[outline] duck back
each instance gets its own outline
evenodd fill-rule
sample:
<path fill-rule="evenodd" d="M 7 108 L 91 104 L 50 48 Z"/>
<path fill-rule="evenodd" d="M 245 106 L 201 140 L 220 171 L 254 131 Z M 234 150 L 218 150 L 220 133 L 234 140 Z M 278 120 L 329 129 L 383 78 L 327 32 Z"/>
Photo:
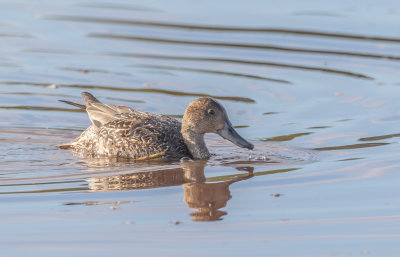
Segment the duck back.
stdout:
<path fill-rule="evenodd" d="M 71 142 L 60 146 L 62 149 L 69 149 L 84 155 L 99 156 L 111 156 L 136 159 L 171 158 L 179 158 L 185 156 L 191 156 L 181 134 L 181 123 L 174 119 L 167 116 L 138 111 L 122 105 L 110 105 L 102 103 L 89 93 L 82 93 L 85 100 L 85 106 L 68 102 L 67 103 L 72 104 L 86 110 L 93 124 L 87 128 L 80 136 Z"/>

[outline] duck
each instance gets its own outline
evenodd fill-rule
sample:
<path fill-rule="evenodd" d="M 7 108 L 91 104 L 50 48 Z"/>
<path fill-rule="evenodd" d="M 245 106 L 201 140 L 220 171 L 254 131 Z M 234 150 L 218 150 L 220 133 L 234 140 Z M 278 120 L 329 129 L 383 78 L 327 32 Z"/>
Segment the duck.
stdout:
<path fill-rule="evenodd" d="M 92 123 L 80 136 L 68 143 L 58 146 L 62 149 L 68 149 L 81 154 L 103 157 L 118 157 L 137 160 L 143 160 L 159 158 L 179 158 L 186 157 L 197 160 L 208 160 L 211 155 L 206 145 L 204 137 L 205 133 L 215 133 L 241 147 L 252 150 L 255 146 L 239 135 L 233 127 L 223 106 L 217 101 L 210 97 L 201 97 L 191 102 L 185 111 L 181 122 L 169 116 L 140 111 L 134 109 L 124 105 L 104 104 L 91 94 L 87 92 L 81 92 L 85 105 L 65 100 L 60 101 L 74 106 L 86 111 Z"/>

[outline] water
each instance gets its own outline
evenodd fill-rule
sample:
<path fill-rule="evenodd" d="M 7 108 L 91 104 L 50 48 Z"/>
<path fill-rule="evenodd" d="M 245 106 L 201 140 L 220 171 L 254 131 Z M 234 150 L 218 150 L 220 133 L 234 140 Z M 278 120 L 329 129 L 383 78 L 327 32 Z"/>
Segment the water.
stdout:
<path fill-rule="evenodd" d="M 400 5 L 395 1 L 330 2 L 310 1 L 199 1 L 1 1 L 0 7 L 0 201 L 2 205 L 0 241 L 2 256 L 120 256 L 130 254 L 153 256 L 245 256 L 399 256 L 399 170 L 400 78 Z M 214 135 L 207 136 L 207 142 L 213 157 L 209 162 L 136 163 L 105 159 L 84 159 L 56 147 L 79 135 L 89 124 L 88 115 L 58 101 L 62 99 L 81 102 L 81 91 L 90 91 L 102 101 L 128 105 L 140 110 L 170 115 L 180 119 L 188 103 L 199 96 L 211 95 L 224 105 L 239 133 L 256 145 L 251 154 Z"/>

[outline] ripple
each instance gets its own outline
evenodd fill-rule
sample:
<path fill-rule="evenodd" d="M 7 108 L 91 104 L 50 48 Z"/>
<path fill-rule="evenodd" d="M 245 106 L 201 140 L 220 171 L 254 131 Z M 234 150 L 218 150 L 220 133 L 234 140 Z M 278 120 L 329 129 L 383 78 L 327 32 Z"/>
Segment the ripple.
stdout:
<path fill-rule="evenodd" d="M 356 149 L 365 148 L 382 146 L 390 144 L 391 143 L 363 143 L 361 144 L 357 144 L 345 145 L 337 146 L 325 147 L 315 148 L 312 150 L 323 151 L 342 150 L 352 149 Z"/>
<path fill-rule="evenodd" d="M 0 33 L 0 37 L 6 37 L 19 38 L 23 38 L 27 39 L 30 38 L 34 38 L 34 36 L 26 33 Z"/>
<path fill-rule="evenodd" d="M 0 109 L 15 110 L 25 110 L 44 111 L 52 111 L 61 112 L 59 111 L 66 112 L 84 112 L 83 110 L 79 109 L 64 108 L 54 107 L 35 106 L 0 106 Z"/>
<path fill-rule="evenodd" d="M 272 141 L 289 141 L 294 139 L 295 138 L 312 134 L 314 132 L 305 132 L 303 133 L 297 133 L 286 135 L 278 136 L 270 138 L 262 139 L 262 141 L 267 141 L 265 142 Z"/>
<path fill-rule="evenodd" d="M 161 10 L 140 5 L 132 4 L 112 3 L 108 3 L 102 2 L 104 3 L 95 2 L 97 3 L 78 3 L 77 6 L 82 7 L 93 8 L 112 9 L 122 10 L 135 11 L 144 11 L 157 12 L 161 12 Z M 67 16 L 56 16 L 52 19 L 57 19 L 57 17 L 63 18 L 61 17 L 66 17 Z"/>
<path fill-rule="evenodd" d="M 149 59 L 172 60 L 186 61 L 207 62 L 226 63 L 239 64 L 250 65 L 265 66 L 269 66 L 283 68 L 295 69 L 312 71 L 316 71 L 334 74 L 365 79 L 369 80 L 373 80 L 374 78 L 363 74 L 346 71 L 342 70 L 326 68 L 322 67 L 316 67 L 300 65 L 285 64 L 283 63 L 269 62 L 254 60 L 233 59 L 227 58 L 205 57 L 183 56 L 158 55 L 148 54 L 122 53 L 107 53 L 108 55 L 122 57 L 148 58 Z"/>
<path fill-rule="evenodd" d="M 162 28 L 167 28 L 191 30 L 197 30 L 231 32 L 267 33 L 284 34 L 289 34 L 305 36 L 336 38 L 354 40 L 371 41 L 394 42 L 400 42 L 400 38 L 382 37 L 362 35 L 352 34 L 334 33 L 319 31 L 296 29 L 292 29 L 257 27 L 243 27 L 223 26 L 219 26 L 176 23 L 150 21 L 132 20 L 128 20 L 104 18 L 77 16 L 49 16 L 45 19 L 84 22 L 103 23 L 110 24 L 125 25 L 146 26 Z"/>
<path fill-rule="evenodd" d="M 400 60 L 400 56 L 384 55 L 380 55 L 374 54 L 338 51 L 307 49 L 305 49 L 284 47 L 272 45 L 251 44 L 237 43 L 220 42 L 200 41 L 195 41 L 174 39 L 170 39 L 151 37 L 147 37 L 133 36 L 110 34 L 95 33 L 91 33 L 86 36 L 95 38 L 116 39 L 121 40 L 144 41 L 149 42 L 171 44 L 179 44 L 188 45 L 205 46 L 220 47 L 243 48 L 279 51 L 290 52 L 313 54 L 333 55 L 358 57 L 367 58 L 385 59 L 392 60 Z"/>
<path fill-rule="evenodd" d="M 169 90 L 153 88 L 127 88 L 107 86 L 94 85 L 72 84 L 57 84 L 58 87 L 72 88 L 91 89 L 98 89 L 116 91 L 136 92 L 149 93 L 154 93 L 170 95 L 179 96 L 184 96 L 207 97 L 211 97 L 217 99 L 230 101 L 251 103 L 255 103 L 255 100 L 249 98 L 233 96 L 219 96 L 201 93 L 192 93 L 180 91 Z M 47 83 L 38 83 L 26 82 L 4 81 L 0 81 L 0 84 L 11 85 L 27 85 L 34 86 L 47 87 L 50 85 Z"/>
<path fill-rule="evenodd" d="M 396 137 L 400 137 L 400 134 L 389 134 L 387 135 L 383 135 L 379 136 L 369 137 L 360 138 L 359 141 L 376 141 L 392 138 Z"/>
<path fill-rule="evenodd" d="M 236 167 L 241 167 L 245 165 L 249 167 L 265 167 L 287 165 L 296 165 L 318 161 L 319 159 L 318 154 L 311 149 L 302 148 L 275 142 L 252 141 L 255 147 L 254 150 L 250 151 L 246 149 L 238 148 L 226 141 L 215 138 L 208 138 L 207 142 L 210 146 L 210 149 L 213 156 L 209 161 L 210 165 L 226 165 Z"/>
<path fill-rule="evenodd" d="M 70 71 L 78 72 L 86 74 L 91 73 L 97 73 L 112 74 L 126 76 L 133 76 L 132 74 L 124 72 L 114 72 L 106 70 L 98 69 L 87 69 L 77 68 L 66 67 L 62 68 L 58 68 L 61 70 Z"/>
<path fill-rule="evenodd" d="M 226 75 L 236 77 L 242 77 L 252 79 L 262 80 L 280 83 L 288 84 L 292 84 L 292 83 L 286 80 L 269 78 L 263 76 L 253 75 L 235 72 L 222 71 L 205 69 L 192 68 L 180 67 L 172 66 L 152 65 L 138 65 L 141 67 L 170 70 L 185 71 L 194 72 L 205 73 L 222 75 Z"/>

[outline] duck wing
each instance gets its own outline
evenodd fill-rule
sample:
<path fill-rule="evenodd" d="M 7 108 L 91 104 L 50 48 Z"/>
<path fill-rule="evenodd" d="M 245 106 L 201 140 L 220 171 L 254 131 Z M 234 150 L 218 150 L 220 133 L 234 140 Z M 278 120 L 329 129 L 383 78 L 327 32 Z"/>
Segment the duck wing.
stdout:
<path fill-rule="evenodd" d="M 131 113 L 123 113 L 116 115 L 114 120 L 104 125 L 99 129 L 98 134 L 107 136 L 107 142 L 98 142 L 103 145 L 103 149 L 115 149 L 107 154 L 136 159 L 154 156 L 161 156 L 165 155 L 177 157 L 190 156 L 189 152 L 180 132 L 181 127 L 181 123 L 174 119 L 167 116 L 148 113 L 133 110 Z"/>
<path fill-rule="evenodd" d="M 85 102 L 86 108 L 87 113 L 94 126 L 98 128 L 106 124 L 107 124 L 116 119 L 116 114 L 127 113 L 133 113 L 136 111 L 131 108 L 123 105 L 118 105 L 106 104 L 102 103 L 96 98 L 91 94 L 87 92 L 83 92 L 82 95 Z"/>

